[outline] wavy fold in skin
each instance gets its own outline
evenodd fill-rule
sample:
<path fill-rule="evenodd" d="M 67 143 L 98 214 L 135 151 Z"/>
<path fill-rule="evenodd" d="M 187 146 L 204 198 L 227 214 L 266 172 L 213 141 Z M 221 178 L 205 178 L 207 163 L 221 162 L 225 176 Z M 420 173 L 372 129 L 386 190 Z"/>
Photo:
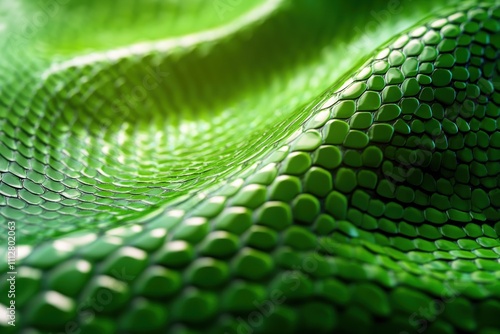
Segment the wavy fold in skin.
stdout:
<path fill-rule="evenodd" d="M 402 0 L 380 1 L 219 0 L 159 1 L 46 0 L 40 1 L 0 2 L 0 223 L 5 228 L 0 239 L 8 242 L 8 227 L 14 225 L 17 256 L 12 268 L 2 260 L 2 274 L 15 270 L 15 288 L 6 279 L 0 282 L 1 333 L 450 333 L 500 334 L 500 293 L 500 7 L 498 2 Z M 11 257 L 6 246 L 0 250 L 2 259 Z M 15 289 L 15 298 L 4 292 Z"/>

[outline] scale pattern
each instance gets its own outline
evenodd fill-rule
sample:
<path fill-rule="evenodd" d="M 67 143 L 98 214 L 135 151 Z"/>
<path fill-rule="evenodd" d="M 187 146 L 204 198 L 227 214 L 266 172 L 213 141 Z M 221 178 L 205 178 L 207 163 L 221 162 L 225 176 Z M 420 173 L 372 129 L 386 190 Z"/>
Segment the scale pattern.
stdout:
<path fill-rule="evenodd" d="M 166 207 L 159 205 L 169 196 L 172 174 L 162 173 L 157 164 L 145 168 L 150 172 L 158 170 L 159 181 L 152 183 L 135 174 L 141 151 L 148 148 L 160 156 L 154 141 L 128 145 L 127 160 L 122 166 L 92 159 L 92 152 L 85 152 L 86 142 L 71 141 L 81 130 L 94 131 L 92 107 L 105 104 L 106 83 L 91 92 L 80 78 L 93 83 L 93 77 L 116 71 L 118 76 L 134 70 L 134 59 L 124 59 L 123 64 L 96 70 L 93 65 L 74 70 L 73 80 L 59 86 L 57 73 L 25 98 L 19 95 L 4 98 L 3 105 L 13 105 L 2 114 L 2 144 L 0 154 L 2 216 L 7 220 L 34 219 L 24 226 L 28 235 L 51 237 L 50 220 L 73 215 L 71 233 L 21 249 L 17 280 L 18 327 L 14 329 L 29 333 L 76 332 L 81 333 L 259 333 L 349 332 L 426 333 L 475 332 L 485 334 L 500 334 L 500 186 L 500 6 L 475 6 L 435 19 L 398 36 L 370 58 L 341 87 L 329 91 L 301 112 L 308 116 L 291 135 L 278 130 L 263 143 L 252 143 L 256 158 L 241 170 L 217 171 L 218 184 L 198 173 L 195 179 L 205 190 Z M 90 220 L 104 222 L 138 208 L 129 225 L 97 231 L 74 231 Z M 64 109 L 65 91 L 76 88 L 89 107 L 75 118 Z M 120 140 L 119 124 L 103 135 L 95 133 L 96 147 Z M 53 102 L 56 112 L 33 116 L 23 105 Z M 194 164 L 187 167 L 181 160 L 188 150 L 178 155 L 177 169 L 187 168 L 183 185 L 187 190 Z M 81 157 L 65 155 L 65 146 L 74 145 L 88 160 L 86 167 L 78 165 Z M 115 145 L 109 157 L 121 154 Z M 155 209 L 145 216 L 143 206 Z M 217 155 L 203 149 L 210 158 Z M 7 306 L 6 295 L 0 301 Z"/>

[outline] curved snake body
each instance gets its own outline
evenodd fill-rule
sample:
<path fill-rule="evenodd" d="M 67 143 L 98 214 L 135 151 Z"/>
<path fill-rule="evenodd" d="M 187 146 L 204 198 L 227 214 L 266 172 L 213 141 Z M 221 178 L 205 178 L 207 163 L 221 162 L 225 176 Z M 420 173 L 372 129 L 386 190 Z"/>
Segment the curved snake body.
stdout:
<path fill-rule="evenodd" d="M 450 8 L 398 34 L 341 79 L 337 67 L 334 81 L 281 78 L 287 67 L 329 76 L 322 66 L 314 70 L 300 64 L 319 64 L 323 59 L 308 46 L 326 46 L 329 39 L 287 43 L 272 38 L 273 25 L 297 24 L 297 39 L 305 37 L 300 32 L 325 29 L 327 18 L 320 12 L 333 4 L 305 5 L 267 1 L 221 28 L 214 25 L 207 31 L 161 41 L 139 42 L 124 48 L 119 37 L 112 51 L 105 51 L 96 39 L 93 52 L 64 56 L 68 39 L 54 46 L 58 57 L 42 48 L 38 58 L 7 51 L 1 61 L 0 136 L 0 220 L 16 224 L 18 258 L 16 264 L 16 327 L 2 317 L 2 333 L 60 333 L 345 333 L 500 333 L 500 130 L 500 7 L 492 3 L 470 3 Z M 247 44 L 257 48 L 248 50 L 247 73 L 241 74 L 238 63 L 223 61 L 236 58 Z M 237 3 L 223 5 L 218 14 L 234 16 Z M 324 19 L 301 28 L 300 17 Z M 6 311 L 11 301 L 2 293 L 0 306 Z M 48 39 L 62 27 L 45 30 Z M 288 58 L 278 53 L 281 47 L 290 53 Z M 246 90 L 253 89 L 254 99 L 245 96 Z M 77 4 L 69 13 L 79 13 Z"/>

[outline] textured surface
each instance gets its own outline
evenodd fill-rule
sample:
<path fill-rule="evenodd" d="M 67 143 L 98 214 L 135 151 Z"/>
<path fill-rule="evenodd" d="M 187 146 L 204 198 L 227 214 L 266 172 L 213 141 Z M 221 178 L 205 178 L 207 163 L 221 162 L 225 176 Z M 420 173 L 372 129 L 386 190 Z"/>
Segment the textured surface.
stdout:
<path fill-rule="evenodd" d="M 91 1 L 87 5 L 58 4 L 57 13 L 73 20 L 64 31 L 57 16 L 34 32 L 37 43 L 4 37 L 7 50 L 0 60 L 2 79 L 0 117 L 0 222 L 16 221 L 18 235 L 17 326 L 4 331 L 32 333 L 266 333 L 323 332 L 452 333 L 459 332 L 500 333 L 500 87 L 500 8 L 492 3 L 449 6 L 412 1 L 403 3 L 396 16 L 383 2 L 370 2 L 351 23 L 341 14 L 356 12 L 346 4 L 291 2 L 214 2 L 190 1 L 186 7 L 147 2 L 134 18 L 137 31 L 123 35 L 118 19 L 104 26 L 110 10 L 105 2 Z M 97 22 L 78 34 L 79 18 L 94 5 Z M 363 48 L 343 36 L 375 22 L 377 29 L 362 30 Z M 158 22 L 169 21 L 165 13 L 187 20 L 153 29 L 153 13 Z M 28 5 L 21 5 L 12 12 L 38 13 Z M 283 38 L 293 26 L 296 39 Z M 120 9 L 129 16 L 133 1 Z M 4 293 L 0 297 L 3 309 L 8 302 Z"/>

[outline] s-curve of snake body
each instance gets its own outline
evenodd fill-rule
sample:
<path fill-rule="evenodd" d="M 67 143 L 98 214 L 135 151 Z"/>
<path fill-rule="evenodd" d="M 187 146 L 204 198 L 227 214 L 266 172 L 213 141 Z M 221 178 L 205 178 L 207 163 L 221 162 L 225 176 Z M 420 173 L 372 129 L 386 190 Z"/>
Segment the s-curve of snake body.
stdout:
<path fill-rule="evenodd" d="M 465 333 L 500 334 L 500 3 L 494 1 L 360 0 L 168 0 L 40 0 L 0 0 L 0 270 L 0 332 L 33 334 L 180 333 L 246 334 L 271 333 Z"/>

